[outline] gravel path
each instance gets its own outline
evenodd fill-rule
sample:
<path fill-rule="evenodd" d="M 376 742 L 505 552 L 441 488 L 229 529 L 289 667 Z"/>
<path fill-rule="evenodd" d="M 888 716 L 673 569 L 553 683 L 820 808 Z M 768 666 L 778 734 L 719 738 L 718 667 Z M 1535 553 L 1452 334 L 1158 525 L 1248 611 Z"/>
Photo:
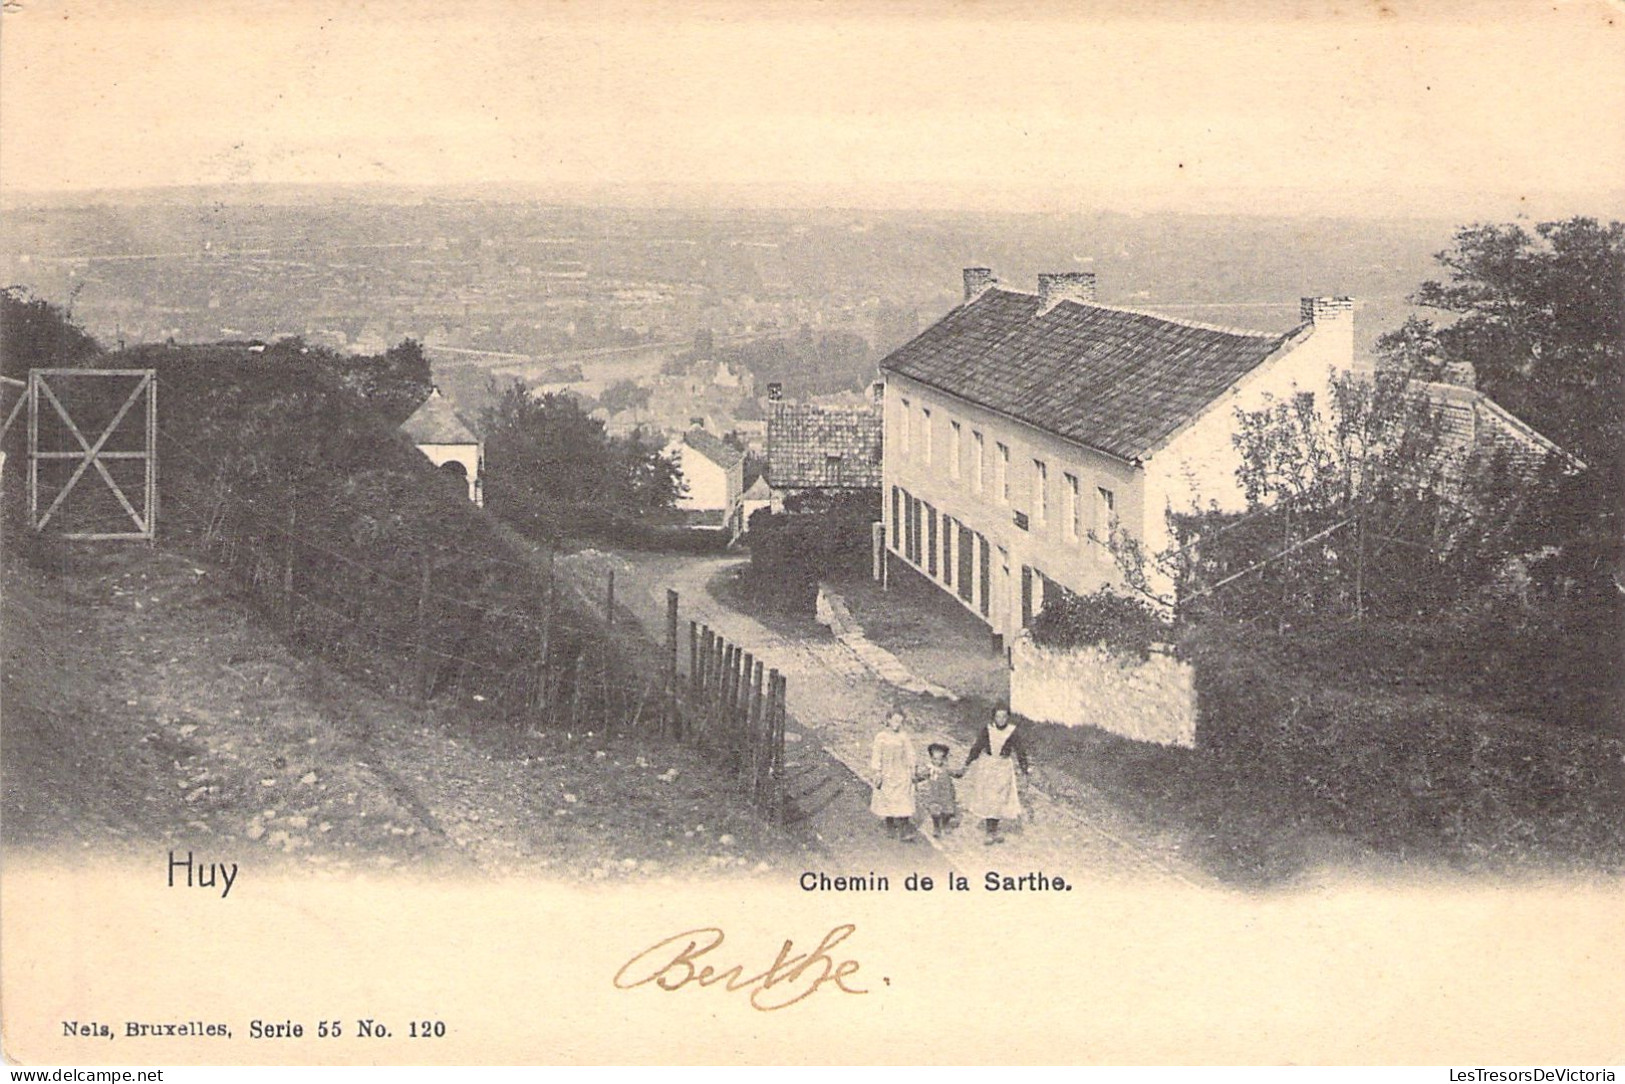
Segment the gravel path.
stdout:
<path fill-rule="evenodd" d="M 702 558 L 586 553 L 562 563 L 579 582 L 599 583 L 609 567 L 617 568 L 618 597 L 654 635 L 663 636 L 666 588 L 679 590 L 682 628 L 690 619 L 709 625 L 787 676 L 790 714 L 838 761 L 859 777 L 867 771 L 870 742 L 888 707 L 899 703 L 908 714 L 908 728 L 921 750 L 928 741 L 944 741 L 954 750 L 950 762 L 962 763 L 967 746 L 955 736 L 965 729 L 961 715 L 975 706 L 948 704 L 937 698 L 908 694 L 884 682 L 838 640 L 786 636 L 718 602 L 705 588 L 711 579 L 743 558 Z M 1031 812 L 1000 847 L 986 847 L 979 831 L 968 825 L 931 844 L 943 861 L 977 882 L 990 870 L 1014 876 L 1037 871 L 1076 882 L 1145 881 L 1203 883 L 1207 879 L 1083 786 L 1038 765 L 1023 801 Z M 867 788 L 859 786 L 848 795 L 844 820 L 853 824 L 844 835 L 878 834 L 878 826 L 866 810 Z"/>

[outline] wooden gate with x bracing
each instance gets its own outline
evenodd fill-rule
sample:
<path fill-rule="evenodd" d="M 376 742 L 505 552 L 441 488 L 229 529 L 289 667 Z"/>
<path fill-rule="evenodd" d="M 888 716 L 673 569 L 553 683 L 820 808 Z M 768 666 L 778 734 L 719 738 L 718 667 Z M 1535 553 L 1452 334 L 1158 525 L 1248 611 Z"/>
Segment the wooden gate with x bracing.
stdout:
<path fill-rule="evenodd" d="M 157 434 L 155 370 L 148 369 L 56 369 L 32 369 L 27 388 L 30 523 L 37 532 L 54 522 L 63 537 L 74 539 L 154 539 L 158 507 L 156 438 Z M 105 485 L 79 485 L 92 470 Z"/>

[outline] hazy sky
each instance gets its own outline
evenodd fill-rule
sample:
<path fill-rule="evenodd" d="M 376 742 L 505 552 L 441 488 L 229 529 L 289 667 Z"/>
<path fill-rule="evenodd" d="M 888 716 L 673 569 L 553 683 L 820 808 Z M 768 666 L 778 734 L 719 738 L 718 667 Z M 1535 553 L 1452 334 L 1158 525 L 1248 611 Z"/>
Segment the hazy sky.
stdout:
<path fill-rule="evenodd" d="M 1098 4 L 615 4 L 523 2 L 281 2 L 8 0 L 0 25 L 0 183 L 7 191 L 232 182 L 526 183 L 704 190 L 758 184 L 801 201 L 1042 209 L 1096 200 L 1127 209 L 1163 207 L 1456 212 L 1474 203 L 1535 199 L 1537 214 L 1555 193 L 1620 196 L 1625 177 L 1625 5 L 1602 3 L 1216 3 L 1160 8 Z"/>

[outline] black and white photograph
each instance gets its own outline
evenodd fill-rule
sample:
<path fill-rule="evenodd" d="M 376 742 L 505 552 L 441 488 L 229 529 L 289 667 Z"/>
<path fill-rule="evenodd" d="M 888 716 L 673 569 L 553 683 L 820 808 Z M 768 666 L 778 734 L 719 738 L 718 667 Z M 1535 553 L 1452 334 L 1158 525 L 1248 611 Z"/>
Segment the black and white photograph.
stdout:
<path fill-rule="evenodd" d="M 0 898 L 3 1054 L 13 1065 L 815 1063 L 1618 1066 L 1625 1046 L 1625 166 L 1625 10 L 1615 3 L 682 3 L 13 0 L 0 12 Z"/>

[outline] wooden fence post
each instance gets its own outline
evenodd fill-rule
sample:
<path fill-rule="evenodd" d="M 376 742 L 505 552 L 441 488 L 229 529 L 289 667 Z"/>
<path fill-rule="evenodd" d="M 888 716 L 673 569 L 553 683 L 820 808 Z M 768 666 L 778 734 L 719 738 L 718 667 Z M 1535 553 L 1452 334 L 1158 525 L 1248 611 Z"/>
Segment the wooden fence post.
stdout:
<path fill-rule="evenodd" d="M 677 641 L 679 594 L 675 589 L 667 588 L 666 650 L 666 701 L 668 716 L 668 728 L 673 737 L 679 736 L 681 730 L 677 706 Z"/>
<path fill-rule="evenodd" d="M 694 677 L 697 683 L 696 693 L 701 704 L 709 689 L 709 670 L 714 644 L 714 635 L 709 626 L 701 624 L 701 633 L 700 657 Z"/>
<path fill-rule="evenodd" d="M 766 748 L 763 739 L 765 732 L 763 725 L 764 715 L 763 688 L 764 664 L 759 660 L 754 663 L 750 676 L 750 695 L 747 727 L 753 752 L 752 759 L 752 791 L 755 801 L 760 804 L 764 775 L 768 762 L 764 755 Z"/>
<path fill-rule="evenodd" d="M 554 551 L 550 548 L 548 552 L 544 590 L 543 615 L 540 637 L 538 668 L 538 705 L 551 719 L 553 714 L 551 669 L 550 665 L 551 633 L 554 614 Z"/>
<path fill-rule="evenodd" d="M 426 553 L 422 558 L 421 581 L 416 617 L 416 657 L 414 670 L 417 689 L 417 699 L 421 702 L 426 700 L 430 691 L 427 660 L 428 610 L 432 579 L 432 556 Z"/>
<path fill-rule="evenodd" d="M 755 663 L 752 653 L 742 651 L 739 683 L 736 698 L 736 727 L 741 736 L 743 777 L 748 784 L 754 772 L 756 763 L 754 735 L 749 724 L 750 716 L 750 687 L 749 680 Z"/>
<path fill-rule="evenodd" d="M 731 665 L 733 644 L 723 639 L 717 666 L 712 707 L 714 721 L 725 724 L 728 675 Z"/>
<path fill-rule="evenodd" d="M 699 626 L 695 620 L 689 620 L 689 642 L 690 648 L 689 671 L 689 681 L 691 698 L 697 690 L 698 655 L 699 638 L 698 630 Z"/>
<path fill-rule="evenodd" d="M 773 695 L 773 717 L 772 736 L 769 740 L 769 782 L 773 821 L 782 824 L 785 817 L 785 729 L 785 719 L 788 708 L 785 703 L 785 676 L 776 670 L 772 673 Z"/>
<path fill-rule="evenodd" d="M 608 628 L 613 629 L 615 621 L 615 572 L 613 568 L 608 571 L 606 598 L 606 624 Z"/>
<path fill-rule="evenodd" d="M 726 701 L 725 705 L 727 724 L 731 731 L 737 731 L 738 725 L 739 672 L 744 652 L 742 648 L 735 645 L 732 652 L 726 677 L 725 696 Z"/>
<path fill-rule="evenodd" d="M 717 649 L 712 654 L 712 671 L 710 671 L 710 694 L 705 705 L 707 709 L 707 725 L 717 722 L 721 701 L 721 677 L 728 668 L 728 640 L 721 639 L 721 634 L 717 634 Z"/>
<path fill-rule="evenodd" d="M 297 503 L 290 503 L 287 533 L 287 544 L 285 554 L 281 589 L 284 617 L 287 630 L 291 633 L 296 628 L 296 616 L 294 608 L 293 586 L 295 542 Z"/>

